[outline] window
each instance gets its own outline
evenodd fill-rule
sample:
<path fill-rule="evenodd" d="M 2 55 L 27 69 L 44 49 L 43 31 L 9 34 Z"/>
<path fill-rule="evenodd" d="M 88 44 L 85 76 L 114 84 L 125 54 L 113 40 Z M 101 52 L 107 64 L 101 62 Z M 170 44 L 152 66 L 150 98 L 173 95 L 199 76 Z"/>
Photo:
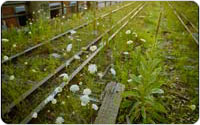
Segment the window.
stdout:
<path fill-rule="evenodd" d="M 16 17 L 18 20 L 19 25 L 21 26 L 25 26 L 26 24 L 27 18 L 25 14 L 26 14 L 26 10 L 24 4 L 23 6 L 19 6 L 15 7 L 15 14 L 19 15 L 21 15 Z"/>

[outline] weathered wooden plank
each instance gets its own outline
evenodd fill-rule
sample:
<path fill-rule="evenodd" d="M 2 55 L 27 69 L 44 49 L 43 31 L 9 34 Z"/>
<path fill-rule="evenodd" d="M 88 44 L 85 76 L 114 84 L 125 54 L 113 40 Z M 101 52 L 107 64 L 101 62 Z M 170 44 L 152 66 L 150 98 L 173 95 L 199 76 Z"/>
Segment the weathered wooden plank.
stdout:
<path fill-rule="evenodd" d="M 105 89 L 104 94 L 104 100 L 103 98 L 102 104 L 98 113 L 97 117 L 95 121 L 95 124 L 115 124 L 115 123 L 117 116 L 120 105 L 122 99 L 121 95 L 123 92 L 125 88 L 126 87 L 122 84 L 113 82 L 109 82 L 111 83 L 108 83 Z"/>

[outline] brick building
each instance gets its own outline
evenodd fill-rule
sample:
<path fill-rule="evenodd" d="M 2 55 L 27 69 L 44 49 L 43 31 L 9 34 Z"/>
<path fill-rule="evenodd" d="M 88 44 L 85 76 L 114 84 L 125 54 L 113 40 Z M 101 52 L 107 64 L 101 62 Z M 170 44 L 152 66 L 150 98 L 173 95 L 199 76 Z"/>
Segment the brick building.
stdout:
<path fill-rule="evenodd" d="M 3 4 L 1 9 L 2 11 L 2 17 L 1 15 L 2 23 L 2 28 L 5 29 L 11 27 L 17 27 L 26 25 L 26 23 L 29 18 L 34 18 L 33 15 L 33 13 L 41 9 L 42 9 L 52 18 L 58 16 L 65 15 L 69 16 L 72 13 L 83 11 L 85 7 L 86 8 L 90 9 L 92 7 L 93 3 L 90 2 L 92 1 L 8 1 Z M 96 2 L 98 8 L 103 8 L 101 7 L 109 6 L 119 2 L 100 1 L 98 2 Z"/>

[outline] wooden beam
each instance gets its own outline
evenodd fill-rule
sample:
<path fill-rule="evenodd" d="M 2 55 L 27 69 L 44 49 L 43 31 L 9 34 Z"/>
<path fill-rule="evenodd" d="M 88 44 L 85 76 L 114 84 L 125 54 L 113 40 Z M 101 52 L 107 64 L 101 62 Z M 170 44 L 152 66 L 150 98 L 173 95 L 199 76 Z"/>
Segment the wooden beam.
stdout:
<path fill-rule="evenodd" d="M 111 83 L 108 83 L 105 89 L 104 94 L 104 98 L 96 119 L 95 120 L 95 124 L 115 124 L 119 109 L 122 98 L 121 94 L 122 94 L 125 88 L 126 87 L 122 84 L 113 82 L 109 82 Z"/>

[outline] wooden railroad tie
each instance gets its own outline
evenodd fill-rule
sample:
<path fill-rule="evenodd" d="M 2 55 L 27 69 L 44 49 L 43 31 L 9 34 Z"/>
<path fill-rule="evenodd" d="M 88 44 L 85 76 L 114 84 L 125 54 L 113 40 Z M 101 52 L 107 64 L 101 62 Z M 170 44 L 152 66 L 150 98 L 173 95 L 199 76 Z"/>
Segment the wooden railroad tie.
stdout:
<path fill-rule="evenodd" d="M 109 82 L 111 83 L 108 83 L 105 89 L 103 96 L 104 96 L 103 99 L 102 104 L 98 112 L 98 114 L 95 120 L 94 124 L 115 124 L 118 113 L 118 112 L 122 98 L 121 95 L 123 92 L 125 88 L 126 87 L 122 84 L 113 82 Z"/>

